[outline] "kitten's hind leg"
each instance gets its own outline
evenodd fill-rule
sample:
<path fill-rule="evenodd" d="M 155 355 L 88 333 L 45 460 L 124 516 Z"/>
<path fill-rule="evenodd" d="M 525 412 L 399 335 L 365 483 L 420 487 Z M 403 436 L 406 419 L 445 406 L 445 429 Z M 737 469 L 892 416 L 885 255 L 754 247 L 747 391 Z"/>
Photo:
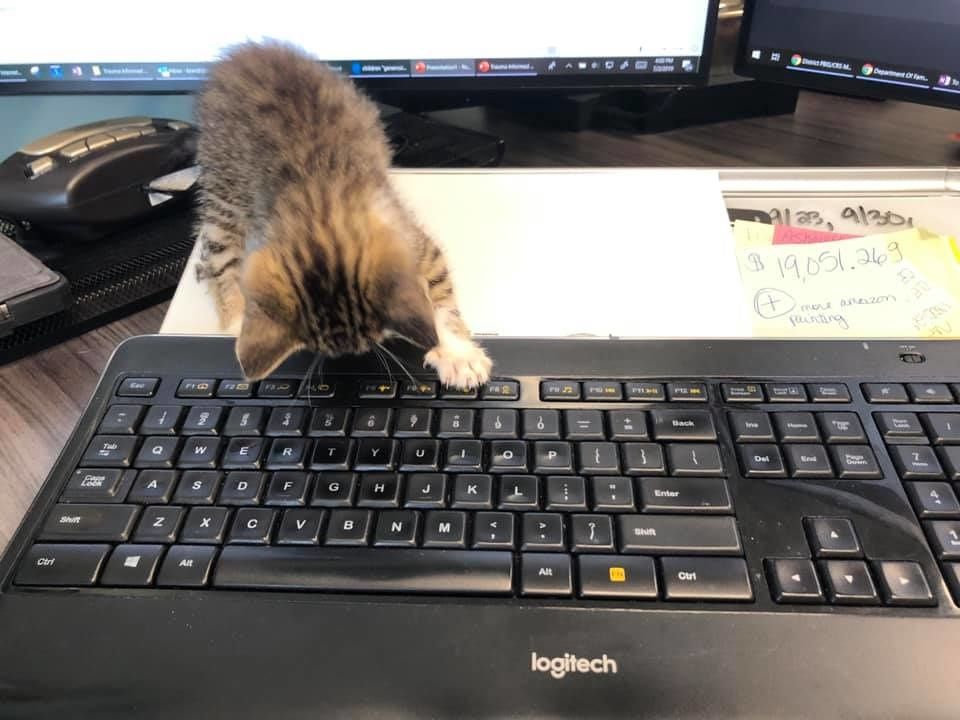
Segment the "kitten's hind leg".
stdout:
<path fill-rule="evenodd" d="M 435 368 L 442 383 L 448 386 L 460 388 L 474 388 L 485 384 L 489 379 L 492 366 L 492 362 L 483 349 L 474 342 L 455 305 L 449 304 L 434 304 L 438 345 L 425 354 L 425 363 Z"/>
<path fill-rule="evenodd" d="M 205 222 L 201 227 L 199 240 L 202 244 L 199 263 L 196 268 L 197 280 L 207 280 L 215 303 L 220 322 L 220 329 L 238 336 L 243 316 L 244 300 L 239 284 L 243 253 L 242 241 L 232 233 L 213 223 Z"/>

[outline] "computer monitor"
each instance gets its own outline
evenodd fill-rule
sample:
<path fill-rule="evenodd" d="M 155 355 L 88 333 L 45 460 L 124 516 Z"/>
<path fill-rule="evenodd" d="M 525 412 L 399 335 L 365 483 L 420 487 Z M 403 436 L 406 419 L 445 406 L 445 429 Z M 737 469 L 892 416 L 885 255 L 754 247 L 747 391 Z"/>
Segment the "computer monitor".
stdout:
<path fill-rule="evenodd" d="M 274 38 L 292 42 L 374 90 L 462 90 L 472 92 L 518 88 L 589 88 L 700 84 L 706 80 L 719 0 L 608 0 L 600 5 L 564 0 L 524 0 L 508 3 L 452 3 L 447 0 L 422 0 L 416 3 L 376 0 L 359 3 L 282 0 L 238 0 L 229 3 L 198 0 L 169 0 L 149 7 L 124 0 L 88 0 L 82 3 L 51 3 L 40 0 L 0 0 L 0 93 L 184 92 L 198 90 L 221 48 L 249 39 Z"/>
<path fill-rule="evenodd" d="M 960 2 L 950 0 L 747 0 L 737 66 L 738 73 L 749 77 L 842 93 L 903 100 L 960 109 Z"/>

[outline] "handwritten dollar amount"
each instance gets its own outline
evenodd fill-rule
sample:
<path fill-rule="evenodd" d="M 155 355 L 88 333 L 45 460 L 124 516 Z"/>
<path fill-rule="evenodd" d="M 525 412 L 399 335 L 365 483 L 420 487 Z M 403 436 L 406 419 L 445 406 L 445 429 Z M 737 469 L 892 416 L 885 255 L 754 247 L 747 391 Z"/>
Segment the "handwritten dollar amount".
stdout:
<path fill-rule="evenodd" d="M 783 279 L 799 280 L 804 283 L 808 278 L 863 269 L 882 267 L 887 265 L 900 263 L 904 258 L 898 242 L 893 241 L 887 244 L 885 251 L 877 247 L 867 247 L 833 248 L 829 250 L 792 253 L 776 258 L 769 258 L 758 252 L 751 252 L 746 257 L 747 271 L 757 273 L 768 271 L 768 266 Z"/>
<path fill-rule="evenodd" d="M 889 210 L 870 209 L 859 205 L 845 207 L 841 213 L 841 218 L 849 224 L 867 227 L 914 228 L 914 219 Z M 825 212 L 817 210 L 795 210 L 791 208 L 774 208 L 769 210 L 772 223 L 776 225 L 788 225 L 814 228 L 829 231 L 835 231 L 836 224 L 827 217 Z"/>

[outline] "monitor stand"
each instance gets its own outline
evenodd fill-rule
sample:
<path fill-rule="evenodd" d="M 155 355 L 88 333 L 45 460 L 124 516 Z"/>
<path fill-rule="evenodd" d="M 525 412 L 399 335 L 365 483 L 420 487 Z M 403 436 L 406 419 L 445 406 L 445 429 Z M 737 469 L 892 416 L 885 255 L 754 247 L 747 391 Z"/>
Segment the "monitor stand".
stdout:
<path fill-rule="evenodd" d="M 442 122 L 422 115 L 404 111 L 394 106 L 378 104 L 385 129 L 394 151 L 393 166 L 403 168 L 444 168 L 495 167 L 501 164 L 505 146 L 504 140 L 496 136 Z"/>

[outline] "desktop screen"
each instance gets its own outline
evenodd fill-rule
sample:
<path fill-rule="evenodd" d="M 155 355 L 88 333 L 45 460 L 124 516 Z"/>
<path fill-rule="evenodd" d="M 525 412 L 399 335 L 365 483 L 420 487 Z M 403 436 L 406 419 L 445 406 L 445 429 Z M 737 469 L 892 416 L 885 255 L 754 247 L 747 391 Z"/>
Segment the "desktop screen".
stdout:
<path fill-rule="evenodd" d="M 45 2 L 41 0 L 0 0 L 0 25 L 4 30 L 0 50 L 0 92 L 36 92 L 163 91 L 197 89 L 222 48 L 242 41 L 272 38 L 294 43 L 343 72 L 368 83 L 395 87 L 443 85 L 478 88 L 484 83 L 544 86 L 690 83 L 705 76 L 715 18 L 716 0 L 610 0 L 598 6 L 564 0 L 458 5 L 442 0 L 399 3 L 392 0 L 366 0 L 362 3 L 308 3 L 289 0 L 214 2 L 171 0 L 150 7 L 119 0 L 89 0 L 83 3 Z"/>
<path fill-rule="evenodd" d="M 960 107 L 960 0 L 756 0 L 747 6 L 747 26 L 744 34 L 739 69 L 747 75 L 848 93 L 897 98 L 951 107 Z"/>

